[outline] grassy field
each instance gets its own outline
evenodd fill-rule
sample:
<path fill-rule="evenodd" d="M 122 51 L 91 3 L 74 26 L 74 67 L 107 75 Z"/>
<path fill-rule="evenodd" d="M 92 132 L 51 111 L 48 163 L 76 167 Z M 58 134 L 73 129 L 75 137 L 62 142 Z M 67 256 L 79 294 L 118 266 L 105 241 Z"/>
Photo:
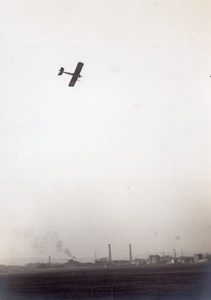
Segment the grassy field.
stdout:
<path fill-rule="evenodd" d="M 134 299 L 149 300 L 160 299 L 158 300 L 168 299 L 185 300 L 189 299 L 206 300 L 211 299 L 211 265 L 167 265 L 165 266 L 154 266 L 111 268 L 78 268 L 54 270 L 40 270 L 35 272 L 3 275 L 0 278 L 1 295 L 0 300 L 38 300 L 75 299 Z"/>

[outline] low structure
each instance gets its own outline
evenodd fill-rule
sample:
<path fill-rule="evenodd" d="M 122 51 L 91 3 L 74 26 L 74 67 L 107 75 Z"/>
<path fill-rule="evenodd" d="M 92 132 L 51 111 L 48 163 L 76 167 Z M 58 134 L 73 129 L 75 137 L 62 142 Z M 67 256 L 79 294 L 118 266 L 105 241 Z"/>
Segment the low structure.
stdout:
<path fill-rule="evenodd" d="M 133 263 L 136 265 L 146 265 L 147 263 L 145 259 L 134 259 Z"/>
<path fill-rule="evenodd" d="M 194 258 L 193 257 L 181 256 L 179 257 L 178 257 L 176 262 L 180 264 L 187 264 L 194 263 Z"/>
<path fill-rule="evenodd" d="M 160 257 L 160 263 L 165 264 L 174 264 L 175 262 L 175 260 L 172 256 L 168 255 L 162 255 L 164 256 Z"/>
<path fill-rule="evenodd" d="M 194 263 L 199 263 L 204 262 L 203 257 L 204 259 L 203 254 L 194 254 Z"/>
<path fill-rule="evenodd" d="M 159 264 L 160 262 L 160 256 L 158 255 L 149 255 L 149 264 Z"/>
<path fill-rule="evenodd" d="M 211 263 L 211 254 L 205 253 L 207 254 L 204 254 L 203 258 L 203 262 L 207 263 Z"/>

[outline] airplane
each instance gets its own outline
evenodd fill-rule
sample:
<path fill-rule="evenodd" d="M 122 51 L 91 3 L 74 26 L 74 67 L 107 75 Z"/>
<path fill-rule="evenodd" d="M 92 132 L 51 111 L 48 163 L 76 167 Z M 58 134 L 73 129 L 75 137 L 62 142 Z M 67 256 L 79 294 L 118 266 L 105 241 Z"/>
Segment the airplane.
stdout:
<path fill-rule="evenodd" d="M 69 86 L 72 87 L 73 87 L 78 79 L 79 78 L 83 77 L 80 74 L 80 73 L 82 69 L 84 64 L 81 62 L 80 61 L 77 65 L 75 70 L 74 73 L 66 72 L 65 72 L 63 67 L 61 67 L 59 71 L 58 76 L 62 75 L 64 73 L 70 75 L 72 75 L 72 78 L 70 82 L 69 81 Z"/>

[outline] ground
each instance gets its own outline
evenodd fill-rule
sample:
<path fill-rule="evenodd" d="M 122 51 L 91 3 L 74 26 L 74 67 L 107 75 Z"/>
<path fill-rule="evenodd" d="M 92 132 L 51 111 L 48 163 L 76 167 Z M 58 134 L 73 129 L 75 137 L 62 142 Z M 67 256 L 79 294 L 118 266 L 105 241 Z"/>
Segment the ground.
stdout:
<path fill-rule="evenodd" d="M 1 291 L 1 300 L 38 300 L 77 299 L 133 299 L 149 300 L 154 299 L 165 300 L 169 299 L 184 300 L 190 299 L 205 300 L 211 299 L 211 265 L 203 264 L 195 265 L 190 265 L 142 266 L 115 268 L 76 268 L 56 270 L 43 270 L 27 273 L 18 273 L 3 275 L 0 277 Z"/>

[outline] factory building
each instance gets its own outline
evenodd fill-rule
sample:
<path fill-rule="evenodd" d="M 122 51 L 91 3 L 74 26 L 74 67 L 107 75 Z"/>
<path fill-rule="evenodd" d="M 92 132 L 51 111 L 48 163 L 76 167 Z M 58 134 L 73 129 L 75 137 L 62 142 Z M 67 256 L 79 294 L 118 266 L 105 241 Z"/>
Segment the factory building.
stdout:
<path fill-rule="evenodd" d="M 194 263 L 198 263 L 203 262 L 203 254 L 194 254 Z"/>
<path fill-rule="evenodd" d="M 160 262 L 160 256 L 158 255 L 149 255 L 149 264 L 159 264 Z"/>

